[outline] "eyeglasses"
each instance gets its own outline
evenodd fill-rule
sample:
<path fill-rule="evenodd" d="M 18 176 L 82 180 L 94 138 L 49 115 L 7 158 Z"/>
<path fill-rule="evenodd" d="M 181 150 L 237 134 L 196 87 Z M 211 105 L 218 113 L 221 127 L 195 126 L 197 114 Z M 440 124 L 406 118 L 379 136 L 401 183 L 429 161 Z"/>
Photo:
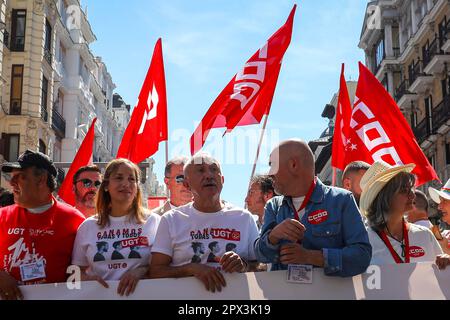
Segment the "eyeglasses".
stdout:
<path fill-rule="evenodd" d="M 178 175 L 174 177 L 167 177 L 165 178 L 170 179 L 174 178 L 177 184 L 178 183 L 180 184 L 183 183 L 185 178 L 184 175 Z"/>
<path fill-rule="evenodd" d="M 81 179 L 77 181 L 76 182 L 76 183 L 81 182 L 83 183 L 83 187 L 86 188 L 91 188 L 93 184 L 98 190 L 99 186 L 100 188 L 101 182 L 97 180 L 95 182 L 89 179 L 85 178 L 86 179 Z"/>

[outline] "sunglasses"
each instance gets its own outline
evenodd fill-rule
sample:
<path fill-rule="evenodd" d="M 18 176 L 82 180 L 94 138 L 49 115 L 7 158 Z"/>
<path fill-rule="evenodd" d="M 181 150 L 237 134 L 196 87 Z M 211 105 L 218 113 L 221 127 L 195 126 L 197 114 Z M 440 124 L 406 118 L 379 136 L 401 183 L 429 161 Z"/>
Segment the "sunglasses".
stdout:
<path fill-rule="evenodd" d="M 93 184 L 98 190 L 99 186 L 100 188 L 101 182 L 97 180 L 95 182 L 91 180 L 86 178 L 87 179 L 81 179 L 77 181 L 75 183 L 82 182 L 84 188 L 90 188 Z"/>
<path fill-rule="evenodd" d="M 179 175 L 175 176 L 174 179 L 175 179 L 176 183 L 178 183 L 179 184 L 184 182 L 184 175 Z M 170 179 L 174 177 L 172 177 L 167 177 L 166 178 Z"/>

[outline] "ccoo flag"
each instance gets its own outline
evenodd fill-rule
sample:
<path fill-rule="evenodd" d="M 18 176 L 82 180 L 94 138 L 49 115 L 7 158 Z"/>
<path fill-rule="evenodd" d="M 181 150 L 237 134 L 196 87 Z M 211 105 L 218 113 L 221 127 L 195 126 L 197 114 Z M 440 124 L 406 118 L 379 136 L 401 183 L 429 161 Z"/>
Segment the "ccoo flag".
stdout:
<path fill-rule="evenodd" d="M 261 49 L 258 50 L 245 64 L 243 69 L 236 74 L 219 95 L 213 103 L 194 132 L 190 139 L 191 149 L 191 154 L 194 154 L 203 147 L 210 130 L 213 128 L 227 128 L 227 132 L 233 131 L 234 127 L 255 124 L 260 122 L 263 116 L 269 113 L 283 57 L 290 43 L 292 34 L 293 22 L 296 6 L 295 4 L 285 24 L 271 36 Z"/>

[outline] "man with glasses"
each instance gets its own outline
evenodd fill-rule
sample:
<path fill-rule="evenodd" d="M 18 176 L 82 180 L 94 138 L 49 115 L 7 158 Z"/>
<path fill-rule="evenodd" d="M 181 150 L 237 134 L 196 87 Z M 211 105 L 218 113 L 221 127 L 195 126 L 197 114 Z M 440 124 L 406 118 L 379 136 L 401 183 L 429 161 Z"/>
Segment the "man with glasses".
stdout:
<path fill-rule="evenodd" d="M 166 164 L 165 169 L 165 175 L 164 182 L 166 186 L 168 194 L 168 200 L 161 206 L 153 210 L 153 212 L 159 214 L 157 215 L 162 215 L 166 212 L 172 209 L 186 204 L 192 201 L 192 193 L 185 187 L 183 183 L 184 179 L 183 168 L 189 159 L 186 157 L 177 157 L 172 159 Z"/>
<path fill-rule="evenodd" d="M 52 194 L 55 190 L 57 171 L 51 159 L 43 153 L 27 150 L 19 157 L 17 162 L 3 164 L 1 170 L 9 176 L 9 181 L 14 198 L 15 204 L 0 209 L 0 298 L 5 300 L 22 299 L 22 294 L 18 286 L 31 284 L 65 282 L 67 276 L 66 272 L 71 260 L 73 245 L 78 227 L 84 220 L 84 216 L 73 207 L 56 200 Z"/>
<path fill-rule="evenodd" d="M 101 175 L 101 171 L 98 167 L 94 165 L 80 167 L 73 177 L 73 190 L 75 194 L 75 206 L 78 210 L 84 214 L 86 218 L 94 215 L 96 210 L 95 205 L 95 198 L 102 181 Z"/>

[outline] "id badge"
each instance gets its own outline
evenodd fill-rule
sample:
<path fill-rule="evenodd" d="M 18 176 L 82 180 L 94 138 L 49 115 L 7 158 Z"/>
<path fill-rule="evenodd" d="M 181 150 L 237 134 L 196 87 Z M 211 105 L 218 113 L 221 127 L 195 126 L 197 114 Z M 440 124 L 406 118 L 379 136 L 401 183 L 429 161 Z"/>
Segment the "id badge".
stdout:
<path fill-rule="evenodd" d="M 291 265 L 288 265 L 287 276 L 287 282 L 296 283 L 302 283 L 311 284 L 312 282 L 313 270 L 313 266 L 311 265 L 289 264 Z"/>
<path fill-rule="evenodd" d="M 20 265 L 20 271 L 21 277 L 23 282 L 29 281 L 37 279 L 41 279 L 46 277 L 45 269 L 45 265 L 43 260 L 41 260 L 36 262 L 22 265 Z"/>

